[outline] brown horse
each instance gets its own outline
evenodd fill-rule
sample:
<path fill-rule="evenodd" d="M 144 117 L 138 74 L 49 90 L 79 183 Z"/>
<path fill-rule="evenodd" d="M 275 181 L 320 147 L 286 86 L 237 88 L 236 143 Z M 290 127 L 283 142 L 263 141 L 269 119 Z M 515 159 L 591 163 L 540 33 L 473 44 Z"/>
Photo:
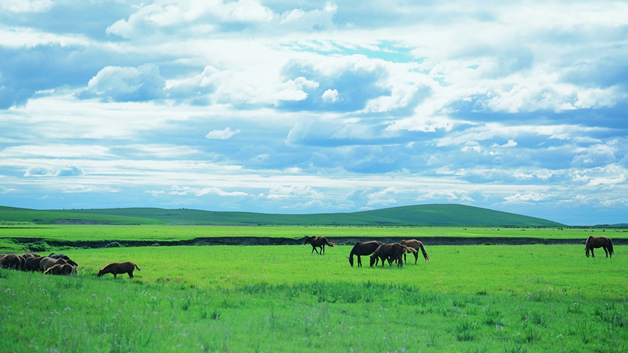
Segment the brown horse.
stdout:
<path fill-rule="evenodd" d="M 417 251 L 413 253 L 415 258 L 415 264 L 417 263 L 418 259 L 418 250 L 420 250 L 422 253 L 424 257 L 425 261 L 429 261 L 430 259 L 426 251 L 422 242 L 415 239 L 410 239 L 412 240 L 401 240 L 400 244 L 413 248 Z M 407 261 L 406 258 L 406 254 L 404 254 L 404 261 L 408 262 Z"/>
<path fill-rule="evenodd" d="M 129 262 L 124 262 L 120 263 L 113 263 L 109 264 L 99 271 L 97 277 L 101 277 L 105 274 L 110 273 L 114 275 L 114 278 L 117 278 L 117 274 L 122 274 L 127 273 L 131 279 L 133 276 L 133 272 L 135 268 L 139 271 L 141 270 L 135 263 Z"/>
<path fill-rule="evenodd" d="M 602 247 L 606 253 L 606 257 L 612 257 L 613 253 L 614 253 L 613 246 L 611 239 L 601 236 L 589 236 L 585 243 L 585 248 L 586 256 L 589 257 L 589 251 L 591 251 L 591 256 L 595 258 L 593 249 Z"/>
<path fill-rule="evenodd" d="M 14 254 L 9 254 L 7 255 L 2 257 L 0 264 L 0 267 L 10 269 L 22 270 L 23 268 L 24 263 L 24 259 L 22 256 Z"/>
<path fill-rule="evenodd" d="M 72 265 L 72 263 L 69 263 L 65 260 L 60 258 L 58 259 L 47 257 L 42 257 L 44 258 L 40 259 L 39 266 L 39 271 L 44 272 L 50 268 L 56 265 L 63 265 L 67 264 Z"/>
<path fill-rule="evenodd" d="M 40 267 L 40 264 L 41 260 L 45 257 L 32 257 L 25 260 L 24 269 L 24 271 L 38 271 Z"/>
<path fill-rule="evenodd" d="M 335 247 L 334 243 L 328 241 L 326 237 L 322 236 L 318 237 L 315 237 L 305 236 L 304 241 L 304 245 L 308 243 L 312 245 L 312 254 L 315 250 L 318 254 L 323 255 L 325 252 L 325 245 L 327 245 L 331 247 Z M 320 252 L 315 248 L 320 248 L 321 250 Z"/>
<path fill-rule="evenodd" d="M 67 264 L 58 264 L 51 267 L 47 269 L 44 273 L 45 274 L 58 275 L 66 275 L 77 274 L 76 270 L 73 266 L 66 263 Z"/>
<path fill-rule="evenodd" d="M 401 267 L 403 266 L 403 260 L 402 255 L 409 253 L 413 253 L 417 251 L 417 250 L 398 243 L 391 243 L 387 244 L 381 244 L 370 257 L 370 265 L 372 268 L 379 258 L 382 262 L 383 267 L 385 260 L 388 260 L 390 266 L 392 266 L 392 262 L 397 261 L 398 266 Z"/>
<path fill-rule="evenodd" d="M 358 260 L 358 267 L 362 266 L 361 257 L 365 255 L 370 255 L 382 244 L 378 241 L 373 241 L 361 242 L 357 242 L 352 249 L 348 258 L 351 266 L 353 267 L 354 263 L 353 257 L 356 255 Z"/>

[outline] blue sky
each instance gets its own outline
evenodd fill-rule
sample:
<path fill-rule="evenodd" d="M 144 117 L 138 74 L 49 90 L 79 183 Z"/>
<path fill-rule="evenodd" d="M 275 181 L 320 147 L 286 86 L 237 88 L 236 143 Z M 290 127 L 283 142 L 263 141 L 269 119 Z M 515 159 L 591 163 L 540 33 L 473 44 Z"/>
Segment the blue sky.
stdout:
<path fill-rule="evenodd" d="M 42 209 L 132 207 L 196 208 L 205 210 L 280 213 L 348 212 L 414 204 L 457 203 L 534 216 L 574 225 L 628 222 L 628 4 L 624 1 L 528 1 L 520 4 L 500 1 L 409 2 L 405 1 L 241 1 L 7 0 L 0 2 L 0 205 Z"/>

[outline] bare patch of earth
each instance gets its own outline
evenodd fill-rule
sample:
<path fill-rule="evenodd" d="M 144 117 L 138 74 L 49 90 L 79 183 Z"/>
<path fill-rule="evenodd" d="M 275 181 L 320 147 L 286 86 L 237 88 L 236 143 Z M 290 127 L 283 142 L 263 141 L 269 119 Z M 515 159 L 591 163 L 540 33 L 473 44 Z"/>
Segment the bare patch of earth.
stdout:
<path fill-rule="evenodd" d="M 176 241 L 142 241 L 120 240 L 76 241 L 62 241 L 40 238 L 10 238 L 13 242 L 22 244 L 46 242 L 49 246 L 58 247 L 93 248 L 118 247 L 175 246 L 195 246 L 230 245 L 250 246 L 267 245 L 304 245 L 303 238 L 250 237 L 207 237 Z M 461 237 L 423 237 L 417 238 L 427 246 L 434 245 L 521 245 L 542 244 L 547 245 L 570 244 L 584 244 L 586 239 L 582 238 L 574 239 L 545 239 L 541 238 L 477 237 L 473 238 Z M 400 242 L 403 238 L 391 237 L 364 238 L 358 237 L 328 237 L 328 240 L 338 245 L 353 245 L 359 241 L 377 240 L 384 243 Z M 628 239 L 613 239 L 614 245 L 628 245 Z"/>

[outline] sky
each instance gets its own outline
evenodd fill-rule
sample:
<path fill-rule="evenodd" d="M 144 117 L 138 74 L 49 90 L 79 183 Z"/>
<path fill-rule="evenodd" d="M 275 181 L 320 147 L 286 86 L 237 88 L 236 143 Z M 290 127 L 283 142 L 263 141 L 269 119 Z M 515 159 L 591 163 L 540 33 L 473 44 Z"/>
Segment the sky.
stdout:
<path fill-rule="evenodd" d="M 347 212 L 420 204 L 461 204 L 543 218 L 570 225 L 628 223 L 628 1 L 346 1 L 176 0 L 158 1 L 94 0 L 1 0 L 0 5 L 0 205 L 38 209 L 150 207 L 293 214 Z"/>

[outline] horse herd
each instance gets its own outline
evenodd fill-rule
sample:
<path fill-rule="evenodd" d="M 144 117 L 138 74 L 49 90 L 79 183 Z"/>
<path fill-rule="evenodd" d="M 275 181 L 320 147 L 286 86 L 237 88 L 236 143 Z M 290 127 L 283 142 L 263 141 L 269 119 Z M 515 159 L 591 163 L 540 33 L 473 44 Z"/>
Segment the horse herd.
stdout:
<path fill-rule="evenodd" d="M 358 267 L 362 265 L 361 256 L 370 256 L 370 266 L 378 265 L 380 260 L 383 267 L 386 260 L 391 267 L 393 262 L 397 262 L 397 266 L 402 267 L 404 262 L 407 262 L 406 256 L 409 252 L 415 256 L 415 265 L 418 260 L 418 252 L 421 251 L 425 261 L 430 261 L 429 256 L 422 242 L 415 239 L 401 241 L 397 243 L 382 243 L 375 240 L 356 243 L 351 250 L 348 258 L 350 265 L 354 266 L 354 256 L 357 256 Z M 33 253 L 24 253 L 23 255 L 9 254 L 0 254 L 0 268 L 12 269 L 24 271 L 37 271 L 53 275 L 71 275 L 77 273 L 78 264 L 65 255 L 52 253 L 46 257 Z M 594 248 L 603 248 L 607 257 L 611 257 L 614 253 L 612 240 L 602 236 L 589 236 L 585 243 L 585 253 L 589 258 L 589 251 L 594 258 Z M 134 262 L 124 262 L 120 263 L 110 263 L 98 272 L 97 277 L 110 273 L 116 278 L 118 274 L 128 274 L 132 279 L 134 270 L 142 271 Z M 334 243 L 330 242 L 325 236 L 315 237 L 306 236 L 303 244 L 311 244 L 312 248 L 311 254 L 315 252 L 321 255 L 325 254 L 325 246 L 335 247 Z"/>
<path fill-rule="evenodd" d="M 403 262 L 407 262 L 406 255 L 411 252 L 414 255 L 416 264 L 418 260 L 418 251 L 422 251 L 425 261 L 429 261 L 429 257 L 422 242 L 415 239 L 410 240 L 403 240 L 398 243 L 382 243 L 377 240 L 361 242 L 357 242 L 352 249 L 348 258 L 350 264 L 353 268 L 354 262 L 354 256 L 357 256 L 358 267 L 362 266 L 361 257 L 370 255 L 370 266 L 378 265 L 380 259 L 383 267 L 387 259 L 390 266 L 396 261 L 399 267 L 403 267 Z M 589 236 L 585 243 L 585 252 L 587 257 L 589 257 L 589 251 L 594 258 L 594 248 L 603 248 L 607 257 L 611 257 L 614 253 L 612 240 L 606 237 L 600 236 Z M 335 247 L 334 243 L 328 241 L 326 237 L 322 236 L 316 237 L 305 236 L 304 240 L 304 244 L 312 244 L 312 252 L 323 255 L 325 251 L 325 246 Z M 320 247 L 320 252 L 316 249 Z"/>
<path fill-rule="evenodd" d="M 370 255 L 370 266 L 378 265 L 380 259 L 383 267 L 386 259 L 391 267 L 394 261 L 399 267 L 403 266 L 404 261 L 407 262 L 406 254 L 410 253 L 414 255 L 416 264 L 418 260 L 418 251 L 422 252 L 425 261 L 429 261 L 429 257 L 422 242 L 415 239 L 403 240 L 399 243 L 382 243 L 376 240 L 363 242 L 357 242 L 352 249 L 348 258 L 350 264 L 353 268 L 354 262 L 354 256 L 357 256 L 358 267 L 362 265 L 361 256 L 365 256 Z M 322 256 L 325 252 L 325 246 L 335 247 L 334 243 L 328 241 L 326 237 L 322 236 L 316 237 L 305 236 L 304 240 L 304 244 L 311 244 L 312 248 L 311 254 L 315 251 Z"/>
<path fill-rule="evenodd" d="M 0 268 L 20 270 L 30 272 L 43 272 L 44 274 L 59 275 L 69 275 L 78 274 L 76 269 L 79 265 L 64 254 L 58 254 L 52 253 L 47 256 L 43 256 L 33 253 L 25 253 L 21 255 L 11 254 L 4 254 L 0 255 Z M 132 279 L 134 269 L 141 270 L 138 266 L 131 262 L 124 262 L 120 263 L 112 263 L 106 266 L 99 271 L 97 276 L 100 277 L 108 273 L 112 273 L 116 279 L 117 274 L 127 273 Z"/>

